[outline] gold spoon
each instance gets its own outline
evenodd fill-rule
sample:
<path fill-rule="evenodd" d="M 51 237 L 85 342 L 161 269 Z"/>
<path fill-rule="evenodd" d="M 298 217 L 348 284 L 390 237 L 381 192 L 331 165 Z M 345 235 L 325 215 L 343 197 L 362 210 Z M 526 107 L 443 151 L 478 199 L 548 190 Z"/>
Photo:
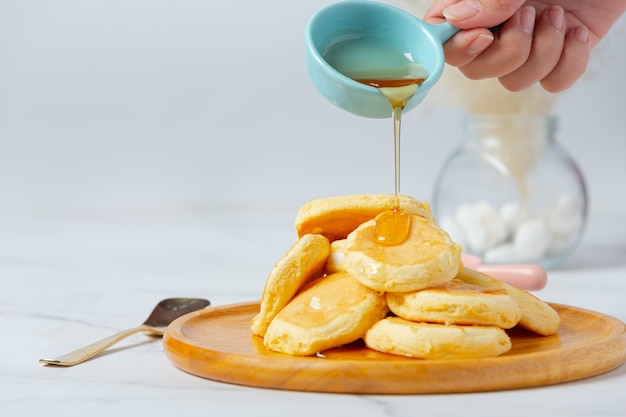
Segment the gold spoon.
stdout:
<path fill-rule="evenodd" d="M 205 299 L 191 298 L 171 298 L 160 301 L 145 322 L 140 326 L 120 332 L 114 335 L 54 359 L 40 359 L 39 362 L 44 365 L 71 366 L 81 363 L 97 355 L 116 343 L 136 333 L 143 332 L 155 336 L 162 336 L 170 323 L 177 318 L 183 315 L 206 307 L 210 305 L 209 301 Z"/>

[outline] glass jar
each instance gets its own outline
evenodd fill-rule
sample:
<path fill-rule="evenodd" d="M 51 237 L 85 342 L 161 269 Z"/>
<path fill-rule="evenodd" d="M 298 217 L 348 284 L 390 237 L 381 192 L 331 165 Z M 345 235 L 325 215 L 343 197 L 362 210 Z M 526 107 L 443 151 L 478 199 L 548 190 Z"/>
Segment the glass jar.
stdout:
<path fill-rule="evenodd" d="M 440 225 L 457 242 L 462 245 L 464 252 L 483 258 L 483 262 L 492 264 L 533 263 L 548 268 L 555 267 L 573 250 L 581 238 L 586 220 L 588 199 L 584 178 L 576 163 L 556 141 L 557 118 L 551 116 L 523 115 L 468 115 L 465 122 L 465 140 L 444 164 L 437 180 L 432 201 L 433 211 Z"/>

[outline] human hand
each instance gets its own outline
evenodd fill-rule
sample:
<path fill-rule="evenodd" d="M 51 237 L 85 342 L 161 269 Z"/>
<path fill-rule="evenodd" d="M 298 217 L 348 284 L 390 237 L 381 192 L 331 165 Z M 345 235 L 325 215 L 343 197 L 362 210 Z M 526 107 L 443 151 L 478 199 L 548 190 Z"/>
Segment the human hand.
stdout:
<path fill-rule="evenodd" d="M 513 91 L 521 91 L 540 81 L 544 89 L 551 92 L 563 91 L 575 83 L 584 73 L 589 60 L 591 48 L 597 44 L 626 9 L 626 0 L 435 0 L 423 19 L 431 24 L 446 21 L 462 30 L 443 45 L 447 63 L 458 68 L 469 79 L 497 78 L 506 89 Z"/>

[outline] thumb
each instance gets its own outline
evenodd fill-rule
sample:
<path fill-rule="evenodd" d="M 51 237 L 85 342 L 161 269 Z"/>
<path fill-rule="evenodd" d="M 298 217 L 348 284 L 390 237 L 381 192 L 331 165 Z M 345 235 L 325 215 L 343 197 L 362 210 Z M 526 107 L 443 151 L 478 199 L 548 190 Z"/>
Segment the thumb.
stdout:
<path fill-rule="evenodd" d="M 446 20 L 453 25 L 462 29 L 469 29 L 482 27 L 487 28 L 496 26 L 504 22 L 509 18 L 524 4 L 525 0 L 461 0 L 443 9 L 442 13 Z"/>

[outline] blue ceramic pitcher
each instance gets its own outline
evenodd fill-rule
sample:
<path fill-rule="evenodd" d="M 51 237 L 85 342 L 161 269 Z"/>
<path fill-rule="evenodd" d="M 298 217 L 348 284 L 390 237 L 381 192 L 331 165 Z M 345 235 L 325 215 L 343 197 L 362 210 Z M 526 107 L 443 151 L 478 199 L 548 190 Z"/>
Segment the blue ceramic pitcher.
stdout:
<path fill-rule="evenodd" d="M 444 65 L 443 44 L 459 30 L 446 23 L 434 25 L 427 23 L 404 11 L 393 6 L 373 1 L 345 0 L 326 7 L 318 11 L 309 21 L 306 32 L 307 66 L 310 77 L 318 91 L 333 104 L 356 115 L 371 118 L 384 118 L 391 117 L 391 108 L 389 102 L 376 87 L 366 85 L 354 80 L 335 69 L 325 58 L 325 52 L 335 44 L 348 39 L 372 38 L 390 45 L 423 66 L 428 76 L 405 106 L 404 111 L 409 111 L 422 101 L 429 90 L 440 78 Z"/>

